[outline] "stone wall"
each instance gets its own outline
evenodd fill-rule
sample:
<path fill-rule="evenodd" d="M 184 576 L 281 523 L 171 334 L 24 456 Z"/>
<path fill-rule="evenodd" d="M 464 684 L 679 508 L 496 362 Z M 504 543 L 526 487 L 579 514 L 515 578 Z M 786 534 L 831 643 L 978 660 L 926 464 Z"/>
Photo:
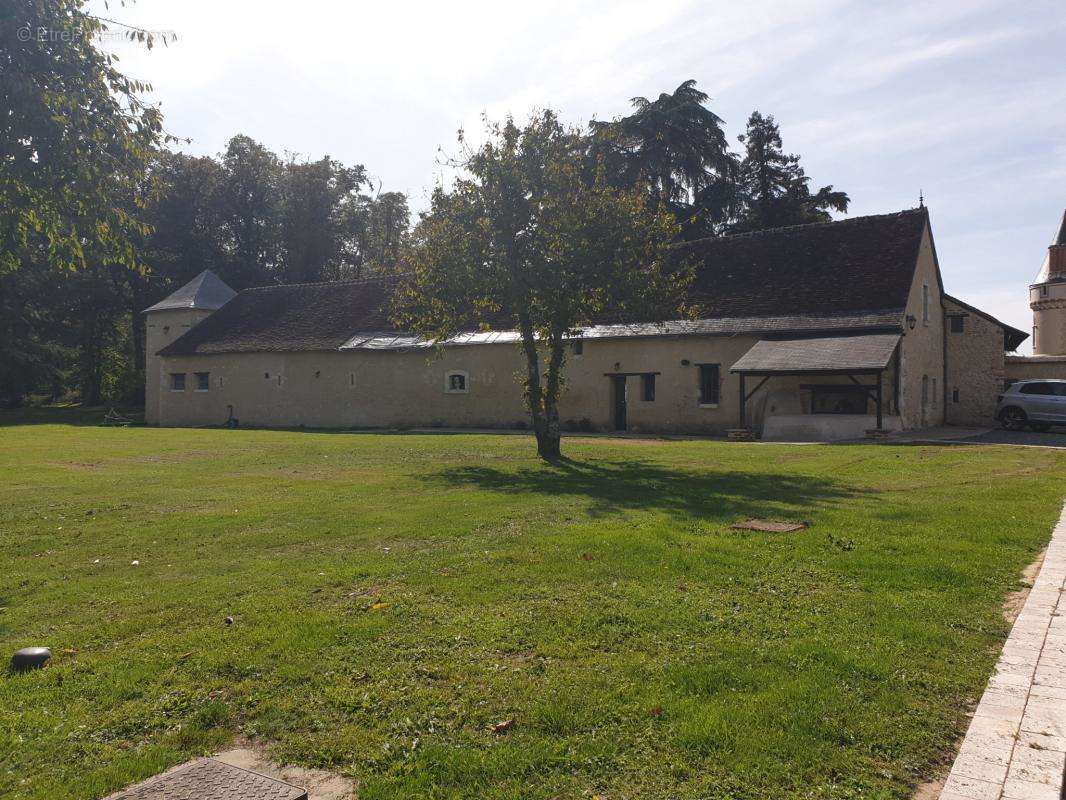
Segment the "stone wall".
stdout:
<path fill-rule="evenodd" d="M 905 429 L 913 429 L 940 425 L 944 420 L 943 385 L 944 369 L 943 326 L 944 314 L 941 301 L 940 282 L 930 231 L 927 227 L 921 243 L 914 278 L 905 314 L 914 321 L 914 326 L 905 325 L 902 343 L 901 411 Z M 926 316 L 926 301 L 928 305 L 928 320 Z"/>
<path fill-rule="evenodd" d="M 244 425 L 271 427 L 369 428 L 446 427 L 516 428 L 528 423 L 519 382 L 525 363 L 515 344 L 487 344 L 447 347 L 439 358 L 433 351 L 368 351 L 240 354 L 159 358 L 155 371 L 160 425 L 222 425 L 231 413 Z M 584 340 L 582 355 L 569 354 L 560 411 L 565 427 L 613 430 L 614 389 L 609 373 L 631 373 L 626 379 L 628 430 L 640 432 L 720 433 L 739 424 L 739 378 L 728 370 L 758 339 L 753 336 L 688 337 Z M 758 431 L 765 415 L 810 413 L 810 383 L 852 385 L 846 377 L 789 377 L 773 378 L 748 401 L 748 422 Z M 700 404 L 699 364 L 719 364 L 719 402 Z M 885 415 L 896 413 L 893 372 L 889 369 L 884 378 Z M 458 371 L 466 377 L 467 392 L 448 392 L 448 375 Z M 644 399 L 642 374 L 656 373 L 654 400 Z M 175 392 L 169 388 L 170 373 L 185 373 L 185 390 Z M 197 372 L 208 373 L 209 390 L 197 391 Z M 758 380 L 748 382 L 749 392 Z"/>
<path fill-rule="evenodd" d="M 1022 356 L 1007 356 L 1005 366 L 1005 376 L 1007 380 L 1016 381 L 1026 379 L 1059 379 L 1066 380 L 1066 356 L 1051 357 L 1045 356 L 1026 357 Z"/>
<path fill-rule="evenodd" d="M 944 333 L 946 340 L 946 423 L 960 425 L 993 425 L 997 398 L 1004 386 L 1004 332 L 1002 327 L 991 320 L 945 298 L 946 315 Z M 962 332 L 951 332 L 951 315 L 961 315 L 963 328 Z"/>

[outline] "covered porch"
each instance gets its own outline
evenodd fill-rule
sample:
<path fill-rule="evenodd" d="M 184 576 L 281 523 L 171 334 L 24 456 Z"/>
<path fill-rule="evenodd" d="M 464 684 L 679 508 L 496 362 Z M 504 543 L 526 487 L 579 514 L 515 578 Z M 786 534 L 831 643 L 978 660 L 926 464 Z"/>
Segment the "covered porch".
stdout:
<path fill-rule="evenodd" d="M 831 337 L 772 340 L 760 340 L 731 367 L 730 371 L 739 376 L 739 403 L 738 430 L 752 432 L 760 421 L 762 439 L 785 441 L 830 441 L 876 435 L 903 428 L 898 412 L 900 399 L 899 368 L 901 334 L 891 333 Z M 776 386 L 776 401 L 771 404 L 764 395 Z M 763 414 L 752 414 L 752 406 L 761 399 Z"/>

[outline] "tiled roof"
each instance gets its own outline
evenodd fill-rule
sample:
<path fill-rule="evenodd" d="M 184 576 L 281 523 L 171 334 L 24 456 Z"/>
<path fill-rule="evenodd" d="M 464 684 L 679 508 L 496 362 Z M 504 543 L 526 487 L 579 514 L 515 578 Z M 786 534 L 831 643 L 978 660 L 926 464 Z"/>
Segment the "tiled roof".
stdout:
<path fill-rule="evenodd" d="M 183 286 L 156 304 L 146 309 L 145 313 L 163 310 L 188 309 L 217 310 L 238 294 L 210 270 L 205 270 Z"/>
<path fill-rule="evenodd" d="M 860 217 L 833 222 L 787 227 L 696 242 L 686 248 L 701 261 L 692 292 L 702 317 L 746 317 L 787 315 L 830 314 L 889 309 L 901 311 L 905 307 L 912 282 L 923 232 L 927 223 L 927 209 L 921 208 L 890 214 Z"/>
<path fill-rule="evenodd" d="M 789 373 L 874 370 L 884 369 L 888 364 L 901 338 L 900 334 L 875 334 L 843 337 L 815 338 L 767 341 L 761 339 L 731 367 L 731 372 L 758 373 Z"/>
<path fill-rule="evenodd" d="M 338 350 L 359 330 L 389 331 L 394 329 L 387 316 L 388 285 L 381 281 L 361 281 L 274 286 L 243 290 L 225 306 L 159 352 L 163 355 L 217 354 L 239 352 Z"/>
<path fill-rule="evenodd" d="M 684 247 L 701 262 L 691 295 L 700 319 L 641 325 L 595 325 L 582 333 L 590 339 L 656 335 L 704 335 L 746 333 L 828 332 L 851 329 L 886 329 L 900 326 L 927 217 L 924 208 L 900 213 L 785 228 L 692 243 Z M 403 349 L 427 344 L 395 328 L 388 317 L 389 284 L 378 279 L 357 282 L 279 286 L 245 290 L 223 308 L 160 352 L 165 356 L 241 352 L 355 349 Z M 474 344 L 500 340 L 503 330 L 489 334 L 469 333 L 452 340 L 449 344 Z"/>

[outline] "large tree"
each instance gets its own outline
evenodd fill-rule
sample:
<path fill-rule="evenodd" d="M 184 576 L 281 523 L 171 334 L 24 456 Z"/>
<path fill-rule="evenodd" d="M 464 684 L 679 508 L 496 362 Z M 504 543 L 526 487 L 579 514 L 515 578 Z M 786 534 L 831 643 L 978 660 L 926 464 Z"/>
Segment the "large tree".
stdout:
<path fill-rule="evenodd" d="M 669 245 L 677 229 L 671 216 L 652 204 L 646 192 L 610 187 L 601 170 L 589 177 L 585 162 L 586 141 L 579 133 L 564 128 L 552 112 L 541 112 L 520 129 L 512 120 L 488 128 L 487 141 L 462 159 L 462 172 L 450 191 L 436 190 L 430 210 L 415 229 L 397 291 L 396 321 L 441 344 L 464 329 L 517 329 L 526 366 L 524 392 L 541 457 L 554 460 L 560 456 L 559 396 L 562 390 L 567 338 L 581 326 L 609 314 L 612 320 L 660 318 L 672 312 L 683 277 L 670 268 Z"/>
<path fill-rule="evenodd" d="M 613 180 L 623 186 L 645 186 L 656 202 L 662 202 L 675 214 L 686 236 L 706 235 L 731 214 L 737 160 L 730 151 L 721 118 L 707 107 L 709 96 L 697 88 L 695 80 L 687 80 L 670 93 L 661 93 L 654 101 L 638 96 L 631 101 L 635 109 L 632 114 L 609 122 L 593 120 L 590 124 L 593 157 L 603 162 Z"/>
<path fill-rule="evenodd" d="M 74 287 L 93 274 L 140 271 L 133 240 L 147 231 L 140 217 L 139 194 L 146 167 L 155 148 L 164 140 L 159 111 L 140 98 L 150 87 L 119 72 L 112 57 L 96 46 L 97 36 L 107 25 L 84 10 L 81 0 L 12 0 L 0 4 L 0 316 L 0 375 L 6 402 L 19 403 L 28 392 L 55 391 L 62 361 L 70 356 L 63 340 Z M 151 43 L 151 37 L 145 32 L 126 28 L 129 36 Z"/>
<path fill-rule="evenodd" d="M 830 221 L 830 210 L 846 212 L 849 202 L 849 196 L 829 185 L 811 193 L 808 178 L 800 164 L 799 156 L 785 153 L 779 128 L 773 116 L 754 111 L 747 122 L 746 132 L 738 137 L 746 149 L 739 168 L 737 220 L 731 225 L 731 231 L 740 232 L 791 225 Z"/>
<path fill-rule="evenodd" d="M 0 258 L 0 269 L 16 269 L 21 248 L 43 241 L 53 264 L 69 267 L 84 267 L 90 247 L 97 258 L 134 263 L 127 235 L 136 222 L 129 216 L 125 201 L 134 191 L 154 148 L 163 137 L 159 109 L 144 104 L 139 95 L 150 87 L 119 72 L 111 56 L 95 47 L 95 37 L 106 25 L 83 10 L 82 0 L 11 0 L 0 5 Z"/>

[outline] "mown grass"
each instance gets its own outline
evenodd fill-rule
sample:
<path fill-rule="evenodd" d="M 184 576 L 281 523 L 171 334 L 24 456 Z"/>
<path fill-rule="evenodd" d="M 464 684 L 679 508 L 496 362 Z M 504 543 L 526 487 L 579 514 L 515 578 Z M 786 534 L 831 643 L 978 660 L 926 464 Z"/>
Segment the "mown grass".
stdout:
<path fill-rule="evenodd" d="M 336 769 L 359 780 L 359 798 L 782 798 L 903 797 L 942 765 L 983 687 L 1007 630 L 1000 604 L 1047 540 L 1064 498 L 1066 455 L 1048 450 L 917 446 L 790 446 L 572 438 L 563 443 L 570 462 L 554 467 L 539 463 L 526 436 L 348 434 L 37 425 L 0 425 L 0 657 L 26 644 L 48 644 L 56 656 L 43 672 L 0 675 L 0 796 L 24 798 L 96 798 L 240 735 L 269 741 L 279 759 Z M 748 516 L 806 519 L 811 529 L 792 535 L 739 533 L 727 525 Z M 514 718 L 513 729 L 496 735 L 493 724 Z"/>

